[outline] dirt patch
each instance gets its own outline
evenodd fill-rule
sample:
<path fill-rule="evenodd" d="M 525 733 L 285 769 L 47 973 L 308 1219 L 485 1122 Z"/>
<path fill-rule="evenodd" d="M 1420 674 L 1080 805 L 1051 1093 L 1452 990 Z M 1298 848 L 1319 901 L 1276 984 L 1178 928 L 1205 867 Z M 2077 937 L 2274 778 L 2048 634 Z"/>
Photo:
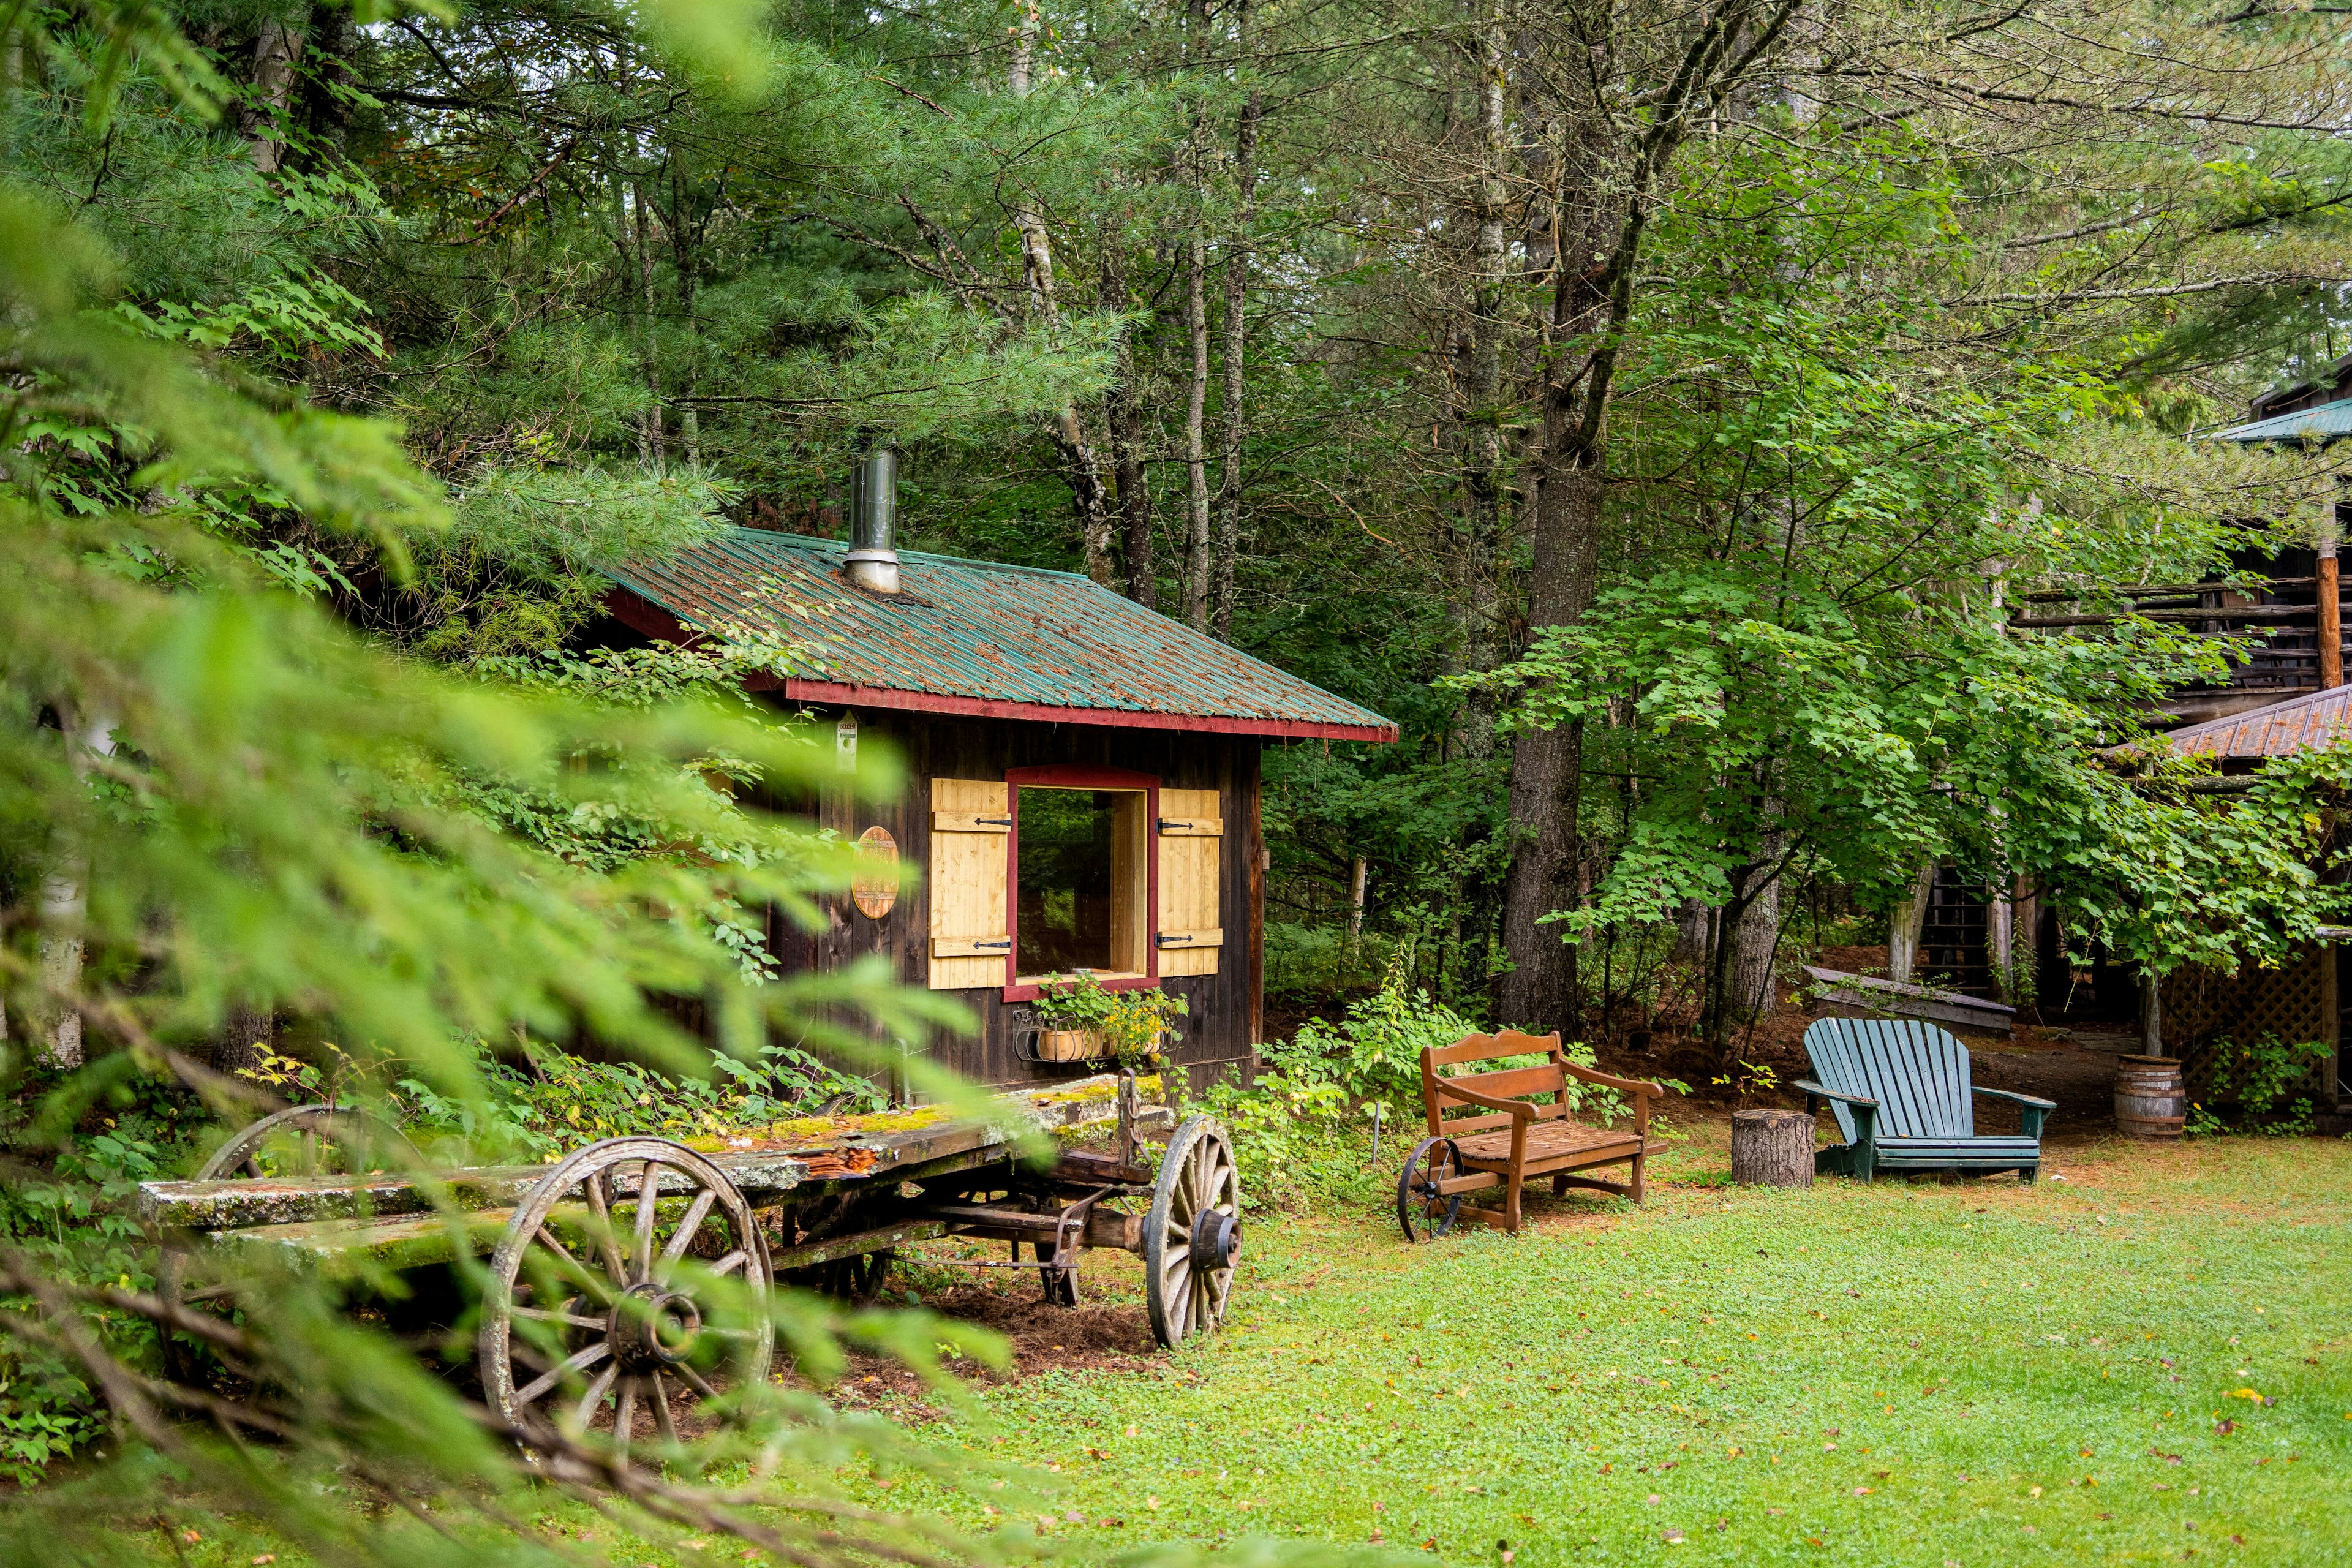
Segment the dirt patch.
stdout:
<path fill-rule="evenodd" d="M 1011 1367 L 1002 1373 L 986 1373 L 971 1363 L 960 1363 L 957 1370 L 970 1381 L 994 1384 L 1015 1383 L 1045 1372 L 1139 1372 L 1162 1370 L 1167 1363 L 1152 1335 L 1145 1310 L 1139 1303 L 1083 1301 L 1074 1309 L 1051 1306 L 1037 1293 L 1011 1293 L 969 1285 L 923 1296 L 923 1306 L 947 1318 L 992 1331 L 1006 1339 L 1012 1355 Z M 887 1405 L 902 1411 L 927 1406 L 922 1381 L 902 1364 L 885 1356 L 853 1352 L 848 1372 L 832 1393 L 839 1404 L 865 1406 Z"/>

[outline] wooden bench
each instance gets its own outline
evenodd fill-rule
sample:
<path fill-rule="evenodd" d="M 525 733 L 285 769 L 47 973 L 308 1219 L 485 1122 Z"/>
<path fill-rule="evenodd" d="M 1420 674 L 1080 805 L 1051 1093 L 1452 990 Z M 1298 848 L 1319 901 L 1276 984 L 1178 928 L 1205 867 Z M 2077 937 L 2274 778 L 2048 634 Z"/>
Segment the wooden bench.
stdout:
<path fill-rule="evenodd" d="M 2024 1183 L 2035 1181 L 2042 1156 L 2042 1130 L 2055 1102 L 2032 1096 L 1972 1085 L 1969 1052 L 1955 1037 L 1931 1025 L 1902 1020 L 1826 1018 L 1809 1026 L 1803 1040 L 1813 1076 L 1793 1086 L 1807 1094 L 1809 1112 L 1827 1100 L 1847 1142 L 1818 1151 L 1817 1173 L 1852 1174 L 1868 1183 L 1878 1173 L 1954 1173 L 1985 1174 L 2014 1170 Z M 1979 1135 L 1974 1129 L 1974 1100 L 1979 1095 L 2014 1102 L 2023 1110 L 2021 1133 Z"/>
<path fill-rule="evenodd" d="M 1497 1035 L 1472 1035 L 1446 1047 L 1424 1047 L 1420 1064 L 1428 1135 L 1408 1158 L 1399 1182 L 1399 1217 L 1410 1239 L 1442 1234 L 1464 1218 L 1517 1233 L 1522 1226 L 1521 1196 L 1527 1179 L 1549 1175 L 1556 1194 L 1576 1185 L 1642 1200 L 1651 1100 L 1664 1092 L 1657 1083 L 1618 1078 L 1583 1067 L 1565 1057 L 1559 1034 L 1537 1037 L 1507 1030 Z M 1625 1093 L 1633 1101 L 1631 1129 L 1597 1129 L 1570 1120 L 1570 1079 Z M 1445 1066 L 1530 1055 L 1549 1058 L 1539 1064 L 1448 1078 L 1438 1070 Z M 1505 1193 L 1500 1209 L 1463 1205 L 1463 1195 L 1501 1184 Z M 1621 1163 L 1630 1165 L 1629 1179 L 1622 1183 L 1572 1173 Z"/>

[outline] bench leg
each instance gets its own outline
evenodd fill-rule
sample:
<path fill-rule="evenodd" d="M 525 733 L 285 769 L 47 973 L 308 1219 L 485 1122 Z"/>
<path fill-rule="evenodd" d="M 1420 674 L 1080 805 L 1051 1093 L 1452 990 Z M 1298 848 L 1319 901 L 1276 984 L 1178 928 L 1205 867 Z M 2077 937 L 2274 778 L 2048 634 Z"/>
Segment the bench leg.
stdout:
<path fill-rule="evenodd" d="M 1525 1178 L 1516 1170 L 1509 1173 L 1507 1182 L 1507 1195 L 1505 1208 L 1507 1231 L 1514 1235 L 1518 1234 L 1522 1227 L 1521 1202 Z"/>
<path fill-rule="evenodd" d="M 1568 1173 L 1556 1173 L 1552 1179 L 1552 1192 L 1555 1196 L 1563 1195 L 1568 1192 Z"/>
<path fill-rule="evenodd" d="M 1639 1205 L 1644 1202 L 1644 1170 L 1646 1156 L 1646 1151 L 1633 1157 L 1628 1194 L 1633 1202 Z"/>

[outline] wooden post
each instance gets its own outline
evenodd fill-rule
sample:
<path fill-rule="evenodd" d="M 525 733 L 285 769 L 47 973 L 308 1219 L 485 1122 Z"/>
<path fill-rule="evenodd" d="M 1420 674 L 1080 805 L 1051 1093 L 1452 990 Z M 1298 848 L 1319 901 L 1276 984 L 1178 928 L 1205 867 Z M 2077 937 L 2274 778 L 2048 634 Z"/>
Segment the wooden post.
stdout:
<path fill-rule="evenodd" d="M 2318 1102 L 2327 1109 L 2339 1109 L 2341 1037 L 2340 1026 L 2341 1015 L 2338 984 L 2338 952 L 2334 941 L 2319 942 L 2321 957 L 2319 1037 L 2326 1047 L 2322 1068 L 2325 1076 Z"/>
<path fill-rule="evenodd" d="M 2161 977 L 2150 970 L 2143 969 L 2140 973 L 2142 1054 L 2153 1058 L 2165 1058 L 2161 1024 Z"/>
<path fill-rule="evenodd" d="M 1814 1171 L 1814 1117 L 1804 1112 L 1781 1110 L 1751 1110 L 1734 1112 L 1731 1142 L 1732 1177 L 1738 1184 L 1792 1187 L 1811 1185 Z"/>
<path fill-rule="evenodd" d="M 2319 542 L 2316 567 L 2316 637 L 2320 688 L 2324 689 L 2343 686 L 2342 647 L 2337 550 L 2333 506 L 2329 507 L 2329 520 Z"/>

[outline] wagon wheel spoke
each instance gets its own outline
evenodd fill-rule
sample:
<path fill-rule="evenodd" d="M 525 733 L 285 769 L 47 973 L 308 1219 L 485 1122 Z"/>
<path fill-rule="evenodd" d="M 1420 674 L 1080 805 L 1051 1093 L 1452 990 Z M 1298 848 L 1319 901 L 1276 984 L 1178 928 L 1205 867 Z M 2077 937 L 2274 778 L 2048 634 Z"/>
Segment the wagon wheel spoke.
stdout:
<path fill-rule="evenodd" d="M 625 1457 L 634 1436 L 635 1420 L 639 1395 L 639 1380 L 633 1376 L 622 1380 L 621 1390 L 616 1407 L 614 1436 L 615 1450 Z"/>
<path fill-rule="evenodd" d="M 713 1278 L 727 1277 L 744 1268 L 751 1256 L 747 1248 L 738 1248 L 730 1252 L 711 1264 L 709 1272 Z"/>
<path fill-rule="evenodd" d="M 600 1342 L 570 1355 L 517 1391 L 515 1396 L 518 1405 L 528 1407 L 572 1373 L 585 1370 L 611 1354 L 611 1346 Z"/>
<path fill-rule="evenodd" d="M 602 1301 L 608 1302 L 614 1299 L 618 1288 L 616 1283 L 582 1260 L 567 1247 L 547 1225 L 541 1224 L 534 1236 L 535 1244 L 551 1253 L 562 1267 L 562 1270 L 590 1289 Z"/>
<path fill-rule="evenodd" d="M 688 1250 L 717 1200 L 717 1193 L 706 1188 L 697 1194 L 662 1252 L 661 1258 L 664 1263 L 674 1263 Z"/>
<path fill-rule="evenodd" d="M 573 1425 L 578 1430 L 584 1432 L 593 1425 L 595 1414 L 609 1394 L 619 1374 L 618 1364 L 607 1364 L 592 1381 L 574 1411 Z"/>
<path fill-rule="evenodd" d="M 658 1430 L 664 1442 L 672 1448 L 681 1446 L 671 1405 L 671 1395 L 661 1373 L 657 1372 L 649 1374 L 650 1395 L 654 1405 Z"/>
<path fill-rule="evenodd" d="M 591 1330 L 602 1333 L 607 1326 L 604 1319 L 556 1309 L 544 1309 L 516 1305 L 509 1309 L 516 1317 Z"/>
<path fill-rule="evenodd" d="M 626 1281 L 634 1285 L 650 1277 L 659 1186 L 656 1163 L 649 1157 L 641 1164 L 635 1206 L 630 1269 Z"/>
<path fill-rule="evenodd" d="M 615 1289 L 632 1283 L 626 1262 L 620 1249 L 614 1227 L 614 1203 L 608 1171 L 600 1170 L 592 1173 L 584 1184 L 584 1189 L 593 1217 L 591 1231 L 602 1263 Z"/>
<path fill-rule="evenodd" d="M 671 1369 L 685 1385 L 690 1388 L 702 1399 L 717 1402 L 721 1397 L 716 1388 L 698 1372 L 688 1364 L 680 1362 Z"/>

